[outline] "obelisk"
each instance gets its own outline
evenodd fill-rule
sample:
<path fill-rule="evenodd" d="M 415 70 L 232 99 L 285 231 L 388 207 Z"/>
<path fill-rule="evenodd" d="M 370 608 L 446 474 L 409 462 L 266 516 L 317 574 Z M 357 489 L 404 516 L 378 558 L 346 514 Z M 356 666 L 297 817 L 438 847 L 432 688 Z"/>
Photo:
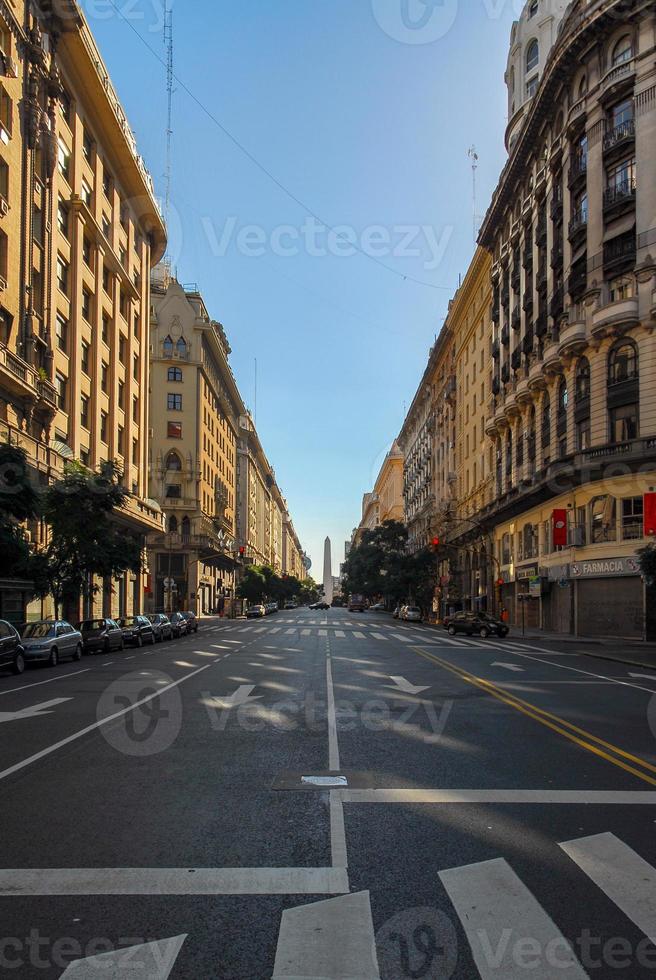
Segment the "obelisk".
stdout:
<path fill-rule="evenodd" d="M 332 603 L 333 597 L 333 580 L 332 569 L 331 542 L 328 536 L 325 540 L 324 551 L 323 584 L 324 590 L 324 598 L 327 603 Z"/>

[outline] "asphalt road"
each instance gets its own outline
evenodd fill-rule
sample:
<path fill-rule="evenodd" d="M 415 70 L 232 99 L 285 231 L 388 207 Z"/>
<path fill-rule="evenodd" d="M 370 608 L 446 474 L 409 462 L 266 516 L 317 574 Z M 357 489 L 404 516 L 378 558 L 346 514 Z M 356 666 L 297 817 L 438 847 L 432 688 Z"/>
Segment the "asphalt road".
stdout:
<path fill-rule="evenodd" d="M 0 678 L 0 977 L 76 979 L 102 977 L 245 980 L 253 978 L 451 978 L 455 980 L 590 978 L 633 980 L 656 976 L 656 673 L 587 657 L 571 644 L 453 638 L 428 627 L 393 622 L 388 616 L 335 609 L 323 614 L 300 609 L 249 622 L 204 621 L 198 635 L 149 648 L 83 658 L 82 662 Z"/>

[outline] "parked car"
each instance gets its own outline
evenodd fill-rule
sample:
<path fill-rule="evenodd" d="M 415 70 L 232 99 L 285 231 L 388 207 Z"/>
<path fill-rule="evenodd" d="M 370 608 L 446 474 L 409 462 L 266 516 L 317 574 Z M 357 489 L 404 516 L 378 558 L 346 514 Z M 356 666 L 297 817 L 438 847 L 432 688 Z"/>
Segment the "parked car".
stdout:
<path fill-rule="evenodd" d="M 509 631 L 508 626 L 504 623 L 482 612 L 478 613 L 468 611 L 458 612 L 444 620 L 444 625 L 450 635 L 454 636 L 458 633 L 464 633 L 471 636 L 477 634 L 483 638 L 487 638 L 493 633 L 501 637 L 507 636 Z"/>
<path fill-rule="evenodd" d="M 83 639 L 81 633 L 66 621 L 52 620 L 43 620 L 27 624 L 23 630 L 22 641 L 25 661 L 47 661 L 48 665 L 54 667 L 62 660 L 68 658 L 77 661 L 81 660 L 83 649 Z"/>
<path fill-rule="evenodd" d="M 113 649 L 124 649 L 124 638 L 122 629 L 114 620 L 107 618 L 100 619 L 89 619 L 80 623 L 78 628 L 82 636 L 85 652 L 108 652 Z"/>
<path fill-rule="evenodd" d="M 420 608 L 416 606 L 408 605 L 403 607 L 402 620 L 408 622 L 422 622 L 422 614 Z"/>
<path fill-rule="evenodd" d="M 173 635 L 175 638 L 179 638 L 187 634 L 187 622 L 182 613 L 180 612 L 173 612 L 170 617 L 170 621 Z"/>
<path fill-rule="evenodd" d="M 380 602 L 375 604 L 370 607 L 370 611 L 377 612 L 384 612 L 386 607 L 384 602 Z"/>
<path fill-rule="evenodd" d="M 118 622 L 122 630 L 125 644 L 140 647 L 147 643 L 152 645 L 156 642 L 154 629 L 152 624 L 146 616 L 139 615 L 120 618 Z"/>
<path fill-rule="evenodd" d="M 254 604 L 256 605 L 249 606 L 246 612 L 247 618 L 263 618 L 266 614 L 266 607 L 262 604 Z"/>
<path fill-rule="evenodd" d="M 152 624 L 156 641 L 161 642 L 165 640 L 169 640 L 173 638 L 173 632 L 170 620 L 167 615 L 160 613 L 152 614 L 147 617 Z"/>
<path fill-rule="evenodd" d="M 329 603 L 325 602 L 323 599 L 309 606 L 310 610 L 328 610 L 331 608 Z"/>
<path fill-rule="evenodd" d="M 270 602 L 265 605 L 265 609 L 266 615 L 272 614 L 278 611 L 278 602 Z"/>
<path fill-rule="evenodd" d="M 285 604 L 284 609 L 287 610 L 294 610 L 298 608 L 298 606 L 296 602 L 292 601 L 287 601 Z"/>
<path fill-rule="evenodd" d="M 189 634 L 198 632 L 198 621 L 195 613 L 190 611 L 186 611 L 181 613 L 186 622 L 187 626 L 186 632 Z"/>
<path fill-rule="evenodd" d="M 0 668 L 7 667 L 11 668 L 12 672 L 18 675 L 24 672 L 25 666 L 25 660 L 24 651 L 20 635 L 14 626 L 10 623 L 4 620 L 0 620 Z"/>

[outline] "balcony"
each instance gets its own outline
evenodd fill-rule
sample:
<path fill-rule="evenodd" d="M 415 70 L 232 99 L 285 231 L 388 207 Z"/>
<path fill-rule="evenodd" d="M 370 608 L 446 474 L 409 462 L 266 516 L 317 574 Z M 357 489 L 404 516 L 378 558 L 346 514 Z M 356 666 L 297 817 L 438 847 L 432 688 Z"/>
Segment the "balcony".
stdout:
<path fill-rule="evenodd" d="M 533 251 L 531 246 L 525 248 L 522 258 L 522 264 L 524 269 L 527 270 L 531 269 L 533 264 Z"/>
<path fill-rule="evenodd" d="M 562 367 L 558 340 L 551 336 L 545 347 L 542 363 L 543 371 L 547 374 L 559 373 Z"/>
<path fill-rule="evenodd" d="M 498 360 L 500 356 L 500 345 L 498 340 L 495 340 L 492 345 L 491 353 L 494 360 Z"/>
<path fill-rule="evenodd" d="M 519 307 L 515 307 L 512 313 L 511 320 L 511 326 L 514 331 L 519 331 L 521 326 L 521 313 Z"/>
<path fill-rule="evenodd" d="M 604 154 L 618 147 L 625 148 L 635 140 L 635 123 L 634 119 L 630 119 L 607 131 L 604 136 L 603 143 Z"/>
<path fill-rule="evenodd" d="M 575 301 L 579 299 L 585 291 L 587 287 L 587 270 L 584 264 L 581 268 L 572 268 L 572 271 L 568 279 L 567 288 L 570 295 Z"/>
<path fill-rule="evenodd" d="M 546 335 L 548 328 L 548 321 L 546 311 L 541 310 L 535 322 L 535 334 L 539 339 Z"/>
<path fill-rule="evenodd" d="M 545 261 L 541 260 L 538 265 L 536 277 L 536 287 L 539 293 L 546 290 L 547 282 L 547 267 Z"/>
<path fill-rule="evenodd" d="M 555 290 L 551 298 L 549 306 L 549 313 L 552 318 L 557 319 L 563 314 L 563 308 L 564 294 L 562 284 L 555 289 Z"/>
<path fill-rule="evenodd" d="M 636 188 L 636 182 L 635 177 L 627 177 L 627 178 L 606 188 L 603 195 L 603 204 L 604 216 L 606 219 L 627 209 L 635 206 Z"/>
<path fill-rule="evenodd" d="M 558 194 L 553 197 L 550 208 L 550 215 L 553 222 L 557 223 L 561 221 L 563 216 L 563 206 L 562 195 Z"/>
<path fill-rule="evenodd" d="M 444 396 L 446 400 L 452 403 L 455 402 L 457 393 L 457 383 L 455 375 L 451 375 L 448 380 L 446 386 Z"/>
<path fill-rule="evenodd" d="M 632 268 L 635 264 L 636 260 L 636 239 L 635 232 L 630 232 L 627 234 L 621 235 L 604 243 L 603 257 L 604 271 L 607 273 L 614 273 Z"/>
<path fill-rule="evenodd" d="M 532 395 L 529 386 L 529 382 L 528 378 L 523 378 L 518 381 L 515 394 L 516 401 L 519 406 L 526 405 L 530 405 L 532 402 Z"/>
<path fill-rule="evenodd" d="M 502 366 L 501 373 L 501 380 L 504 385 L 509 383 L 510 379 L 510 367 L 508 363 L 506 363 Z"/>
<path fill-rule="evenodd" d="M 116 512 L 119 520 L 126 523 L 132 528 L 143 533 L 164 532 L 165 528 L 164 522 L 165 518 L 163 513 L 158 504 L 152 501 L 146 500 L 130 493 L 121 510 Z"/>
<path fill-rule="evenodd" d="M 64 460 L 62 456 L 49 446 L 8 423 L 0 421 L 0 442 L 20 447 L 26 452 L 30 465 L 48 477 L 62 478 L 64 467 Z"/>
<path fill-rule="evenodd" d="M 587 208 L 579 208 L 573 214 L 568 227 L 568 237 L 570 242 L 574 242 L 584 238 L 587 232 L 588 214 Z"/>
<path fill-rule="evenodd" d="M 507 396 L 503 406 L 503 410 L 506 417 L 508 420 L 520 416 L 520 411 L 515 392 L 513 391 Z"/>
<path fill-rule="evenodd" d="M 522 350 L 525 355 L 532 353 L 534 344 L 534 339 L 532 330 L 526 333 L 522 341 Z"/>
<path fill-rule="evenodd" d="M 513 266 L 513 270 L 511 276 L 511 286 L 514 291 L 519 292 L 521 277 L 520 267 L 519 256 L 516 260 L 516 264 Z"/>
<path fill-rule="evenodd" d="M 529 370 L 528 383 L 529 390 L 533 391 L 545 389 L 546 385 L 542 368 L 542 361 L 538 357 L 534 357 Z"/>
<path fill-rule="evenodd" d="M 30 365 L 11 351 L 4 345 L 0 345 L 0 383 L 14 395 L 20 398 L 32 399 L 43 408 L 49 409 L 53 414 L 57 408 L 57 395 L 55 387 L 45 378 L 40 377 L 38 370 Z"/>
<path fill-rule="evenodd" d="M 522 352 L 521 347 L 517 346 L 512 352 L 511 359 L 511 366 L 514 371 L 518 371 L 521 366 Z"/>
<path fill-rule="evenodd" d="M 585 318 L 579 319 L 572 319 L 561 328 L 560 336 L 559 353 L 561 357 L 575 355 L 583 351 L 587 345 L 587 330 Z M 570 308 L 569 317 L 575 316 L 573 312 L 574 308 Z"/>
<path fill-rule="evenodd" d="M 552 268 L 561 265 L 563 260 L 563 245 L 562 240 L 559 239 L 556 244 L 552 247 L 551 252 L 551 261 L 550 263 Z"/>
<path fill-rule="evenodd" d="M 638 307 L 638 297 L 632 297 L 605 304 L 593 312 L 592 318 L 591 335 L 596 339 L 615 334 L 635 326 L 640 322 Z"/>
<path fill-rule="evenodd" d="M 585 95 L 572 105 L 569 111 L 568 118 L 568 123 L 570 123 L 584 113 L 586 106 L 587 95 Z"/>
<path fill-rule="evenodd" d="M 543 245 L 546 240 L 547 234 L 547 223 L 544 214 L 541 214 L 537 223 L 535 237 L 535 244 L 539 246 Z"/>
<path fill-rule="evenodd" d="M 568 171 L 568 184 L 570 187 L 578 182 L 582 182 L 585 178 L 587 174 L 587 155 L 580 155 L 582 156 L 575 157 Z"/>
<path fill-rule="evenodd" d="M 522 306 L 524 312 L 528 313 L 533 310 L 534 300 L 533 290 L 531 284 L 525 289 L 523 297 Z"/>
<path fill-rule="evenodd" d="M 510 331 L 507 324 L 503 326 L 501 333 L 501 341 L 502 345 L 506 347 L 509 346 L 510 340 Z"/>
<path fill-rule="evenodd" d="M 613 86 L 630 78 L 635 74 L 635 58 L 630 58 L 624 62 L 610 69 L 601 79 L 601 88 L 605 91 Z"/>

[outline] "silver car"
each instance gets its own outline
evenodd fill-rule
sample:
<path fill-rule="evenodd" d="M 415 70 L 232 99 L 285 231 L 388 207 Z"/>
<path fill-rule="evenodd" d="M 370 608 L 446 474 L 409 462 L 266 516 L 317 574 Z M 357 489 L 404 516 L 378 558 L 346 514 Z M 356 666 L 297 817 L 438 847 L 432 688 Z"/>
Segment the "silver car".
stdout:
<path fill-rule="evenodd" d="M 83 639 L 81 633 L 68 622 L 52 620 L 33 622 L 24 627 L 22 637 L 22 643 L 26 662 L 46 661 L 49 666 L 55 666 L 62 660 L 68 658 L 77 661 L 81 660 L 83 649 Z"/>
<path fill-rule="evenodd" d="M 422 617 L 421 610 L 415 606 L 404 606 L 401 615 L 401 620 L 408 622 L 422 622 Z"/>

